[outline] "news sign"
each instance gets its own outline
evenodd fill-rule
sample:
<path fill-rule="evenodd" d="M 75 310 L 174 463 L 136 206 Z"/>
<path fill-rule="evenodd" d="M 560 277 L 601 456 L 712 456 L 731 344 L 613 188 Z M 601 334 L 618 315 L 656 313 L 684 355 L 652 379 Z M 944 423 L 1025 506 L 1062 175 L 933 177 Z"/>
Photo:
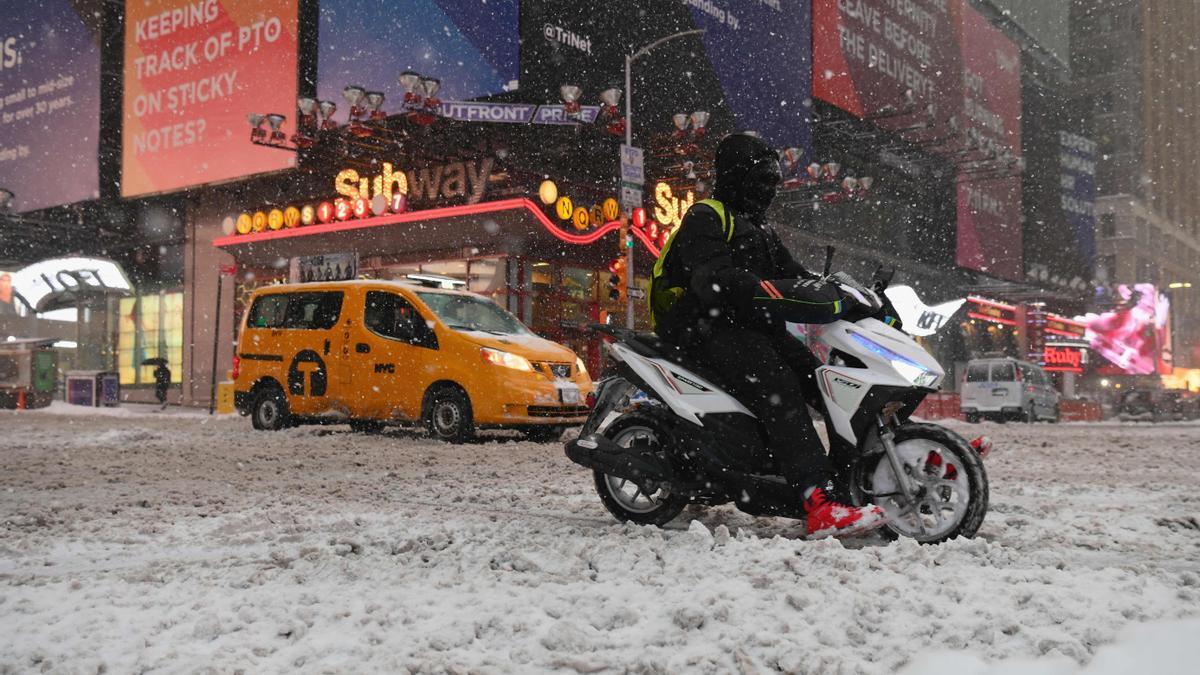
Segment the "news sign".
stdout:
<path fill-rule="evenodd" d="M 1169 350 L 1169 326 L 1170 305 L 1166 295 L 1158 292 L 1153 284 L 1116 285 L 1109 300 L 1115 307 L 1106 311 L 1076 317 L 1076 321 L 1085 324 L 1085 337 L 1092 350 L 1105 357 L 1120 373 L 1150 375 L 1170 366 L 1169 359 L 1164 359 L 1164 350 Z"/>
<path fill-rule="evenodd" d="M 449 101 L 463 101 L 493 95 L 516 87 L 519 74 L 519 13 L 517 0 L 411 0 L 400 4 L 391 0 L 320 0 L 318 94 L 322 100 L 332 100 L 345 110 L 342 89 L 355 84 L 369 91 L 383 91 L 392 110 L 403 101 L 404 93 L 396 79 L 406 69 L 441 81 L 437 98 Z"/>
<path fill-rule="evenodd" d="M 960 266 L 984 272 L 996 277 L 1018 280 L 1023 279 L 1022 178 L 1015 170 L 1021 151 L 1021 75 L 1019 48 L 979 13 L 966 4 L 961 9 L 960 36 L 962 48 L 962 106 L 958 116 L 966 144 L 974 151 L 961 166 L 957 184 L 957 219 L 956 262 Z"/>
<path fill-rule="evenodd" d="M 21 213 L 98 197 L 98 154 L 100 94 L 100 20 L 102 4 L 99 0 L 46 0 L 42 2 L 6 2 L 0 23 L 0 186 L 14 193 L 13 209 Z"/>
<path fill-rule="evenodd" d="M 247 113 L 279 113 L 288 117 L 286 124 L 294 125 L 297 84 L 297 0 L 146 0 L 127 4 L 125 22 L 124 104 L 122 196 L 133 196 L 168 191 L 295 166 L 294 153 L 251 145 Z"/>

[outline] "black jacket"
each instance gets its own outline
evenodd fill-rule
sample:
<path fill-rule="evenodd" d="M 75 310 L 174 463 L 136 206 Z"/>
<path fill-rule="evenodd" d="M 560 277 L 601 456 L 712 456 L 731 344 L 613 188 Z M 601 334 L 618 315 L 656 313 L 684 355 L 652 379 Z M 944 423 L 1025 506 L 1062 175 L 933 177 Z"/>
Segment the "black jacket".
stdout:
<path fill-rule="evenodd" d="M 772 323 L 755 308 L 755 298 L 762 294 L 762 281 L 776 279 L 814 279 L 818 276 L 809 272 L 795 260 L 772 227 L 737 213 L 726 203 L 726 217 L 733 217 L 733 237 L 727 241 L 726 231 L 716 211 L 706 205 L 697 204 L 688 211 L 672 244 L 664 266 L 663 281 L 669 286 L 681 286 L 685 292 L 671 311 L 659 319 L 655 329 L 665 340 L 682 345 L 692 344 L 715 327 L 744 325 L 771 331 Z"/>
<path fill-rule="evenodd" d="M 723 203 L 726 219 L 732 219 L 732 237 L 716 210 L 700 202 L 689 209 L 663 258 L 663 273 L 651 289 L 657 332 L 667 341 L 686 346 L 703 339 L 709 331 L 728 326 L 748 327 L 766 331 L 783 330 L 782 322 L 825 323 L 837 319 L 848 310 L 853 302 L 844 297 L 836 284 L 824 282 L 804 268 L 792 256 L 763 215 L 773 196 L 779 176 L 759 170 L 777 160 L 776 153 L 756 137 L 735 134 L 721 141 L 716 158 L 717 183 L 713 198 Z M 668 309 L 658 310 L 659 288 L 679 288 L 679 296 Z"/>

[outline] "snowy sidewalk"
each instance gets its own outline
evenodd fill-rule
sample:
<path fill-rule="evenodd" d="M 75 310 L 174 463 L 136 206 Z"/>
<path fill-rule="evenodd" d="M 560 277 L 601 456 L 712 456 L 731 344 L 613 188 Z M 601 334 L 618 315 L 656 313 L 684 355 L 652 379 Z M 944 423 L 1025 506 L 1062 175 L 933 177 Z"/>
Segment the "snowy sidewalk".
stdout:
<path fill-rule="evenodd" d="M 510 442 L 449 447 L 403 432 L 368 437 L 335 427 L 255 433 L 245 419 L 146 414 L 131 418 L 57 414 L 0 414 L 4 443 L 0 457 L 0 671 L 191 670 L 266 672 L 742 672 L 951 673 L 1115 673 L 1124 658 L 1154 658 L 1142 672 L 1190 673 L 1171 644 L 1194 645 L 1200 623 L 1176 621 L 1200 613 L 1200 501 L 1193 494 L 1200 475 L 1200 430 L 1193 427 L 961 426 L 994 436 L 998 448 L 989 460 L 993 508 L 977 540 L 924 548 L 905 541 L 803 542 L 790 521 L 753 518 L 729 509 L 690 510 L 668 530 L 617 525 L 602 508 L 587 473 L 566 460 L 559 445 Z M 1160 619 L 1175 622 L 1136 630 L 1129 627 Z"/>
<path fill-rule="evenodd" d="M 9 411 L 13 414 L 53 415 L 87 417 L 111 417 L 124 418 L 166 416 L 207 417 L 207 409 L 172 405 L 162 408 L 159 404 L 149 403 L 124 402 L 118 407 L 89 407 L 69 404 L 63 401 L 55 400 L 48 407 L 23 411 Z"/>

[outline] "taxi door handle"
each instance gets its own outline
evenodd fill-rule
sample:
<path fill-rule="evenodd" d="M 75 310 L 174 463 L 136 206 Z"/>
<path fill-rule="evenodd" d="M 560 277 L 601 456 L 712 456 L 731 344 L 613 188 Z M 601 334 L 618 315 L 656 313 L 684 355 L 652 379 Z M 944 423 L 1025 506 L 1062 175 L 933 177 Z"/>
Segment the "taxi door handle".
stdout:
<path fill-rule="evenodd" d="M 323 344 L 323 347 L 324 355 L 328 355 L 330 351 L 330 342 L 329 340 L 325 340 Z"/>
<path fill-rule="evenodd" d="M 370 353 L 371 349 L 369 344 L 360 342 L 356 344 L 355 349 L 356 353 Z"/>

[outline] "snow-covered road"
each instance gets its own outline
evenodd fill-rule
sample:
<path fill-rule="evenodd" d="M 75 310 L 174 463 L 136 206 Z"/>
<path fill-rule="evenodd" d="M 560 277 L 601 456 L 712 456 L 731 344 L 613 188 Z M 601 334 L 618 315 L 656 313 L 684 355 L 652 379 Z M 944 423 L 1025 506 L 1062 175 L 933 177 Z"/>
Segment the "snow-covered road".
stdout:
<path fill-rule="evenodd" d="M 961 425 L 965 433 L 987 432 L 997 443 L 989 464 L 993 507 L 977 539 L 924 548 L 908 542 L 804 542 L 788 521 L 752 518 L 731 510 L 689 510 L 668 530 L 616 525 L 595 496 L 589 474 L 565 460 L 560 445 L 508 441 L 442 446 L 401 431 L 366 437 L 339 426 L 254 433 L 245 419 L 164 414 L 87 416 L 56 411 L 0 414 L 0 672 L 195 671 L 236 672 L 799 672 L 804 673 L 1029 672 L 1029 658 L 1045 673 L 1124 672 L 1119 665 L 1149 653 L 1162 672 L 1195 672 L 1181 654 L 1200 641 L 1200 608 L 1200 426 Z M 1132 624 L 1164 623 L 1120 636 Z"/>

